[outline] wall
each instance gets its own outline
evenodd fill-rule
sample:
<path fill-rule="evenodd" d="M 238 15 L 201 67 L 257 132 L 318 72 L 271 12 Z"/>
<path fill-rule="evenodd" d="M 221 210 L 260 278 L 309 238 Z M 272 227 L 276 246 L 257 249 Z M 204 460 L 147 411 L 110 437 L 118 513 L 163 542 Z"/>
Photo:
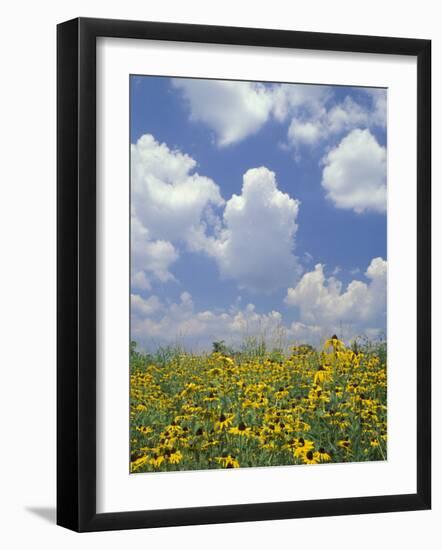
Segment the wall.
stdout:
<path fill-rule="evenodd" d="M 0 539 L 9 539 L 5 547 L 14 549 L 38 542 L 48 548 L 75 548 L 80 542 L 86 550 L 98 545 L 107 548 L 150 546 L 189 548 L 267 548 L 274 544 L 321 546 L 330 549 L 424 545 L 441 536 L 437 525 L 442 519 L 440 489 L 441 475 L 437 463 L 434 469 L 434 511 L 395 514 L 166 529 L 147 531 L 78 535 L 54 526 L 55 480 L 55 93 L 55 24 L 80 15 L 85 16 L 279 28 L 316 31 L 433 38 L 433 151 L 441 151 L 442 43 L 438 3 L 427 0 L 388 3 L 380 0 L 356 4 L 347 0 L 332 2 L 325 0 L 299 4 L 277 0 L 267 3 L 229 1 L 209 2 L 166 0 L 160 4 L 134 1 L 68 0 L 60 3 L 20 1 L 5 4 L 2 10 L 2 52 L 1 115 L 1 180 L 0 225 L 2 265 L 0 291 L 1 332 L 0 363 L 2 371 L 0 404 L 2 420 L 0 466 L 0 491 L 2 527 Z M 441 332 L 441 289 L 434 288 L 434 422 L 437 426 L 442 408 L 437 392 L 441 382 L 438 339 Z M 434 281 L 441 279 L 440 219 L 434 218 Z M 434 213 L 440 203 L 441 158 L 434 154 Z M 434 455 L 436 464 L 442 451 L 440 428 L 434 431 Z"/>

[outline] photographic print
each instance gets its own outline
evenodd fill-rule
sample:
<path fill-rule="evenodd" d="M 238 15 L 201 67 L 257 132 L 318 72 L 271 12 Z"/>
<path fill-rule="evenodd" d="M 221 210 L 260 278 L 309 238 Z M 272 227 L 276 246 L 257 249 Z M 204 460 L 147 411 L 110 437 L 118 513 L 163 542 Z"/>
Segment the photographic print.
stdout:
<path fill-rule="evenodd" d="M 307 465 L 387 460 L 387 89 L 298 83 L 258 82 L 130 75 L 130 158 L 131 256 L 130 299 L 130 469 L 131 473 Z"/>

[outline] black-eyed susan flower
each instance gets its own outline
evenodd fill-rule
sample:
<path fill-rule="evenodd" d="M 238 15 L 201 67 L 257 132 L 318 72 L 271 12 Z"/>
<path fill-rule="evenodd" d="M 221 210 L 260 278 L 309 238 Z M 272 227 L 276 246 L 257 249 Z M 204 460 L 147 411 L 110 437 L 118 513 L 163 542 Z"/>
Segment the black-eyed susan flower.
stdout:
<path fill-rule="evenodd" d="M 253 434 L 251 428 L 245 425 L 244 422 L 239 422 L 238 426 L 234 426 L 229 429 L 229 433 L 236 435 L 247 437 L 249 437 Z"/>
<path fill-rule="evenodd" d="M 155 454 L 150 458 L 149 463 L 155 468 L 159 468 L 164 461 L 165 460 L 165 456 L 157 454 Z"/>
<path fill-rule="evenodd" d="M 232 425 L 234 417 L 234 415 L 232 414 L 227 414 L 221 413 L 215 423 L 215 428 L 217 431 L 221 431 L 228 427 Z"/>
<path fill-rule="evenodd" d="M 148 460 L 148 456 L 144 454 L 144 455 L 134 455 L 131 461 L 131 472 L 135 472 L 143 466 Z"/>
<path fill-rule="evenodd" d="M 314 384 L 320 385 L 321 384 L 327 380 L 330 376 L 330 372 L 325 366 L 321 365 L 316 372 L 314 378 Z"/>
<path fill-rule="evenodd" d="M 178 464 L 183 459 L 183 455 L 182 454 L 179 450 L 173 449 L 172 449 L 168 458 L 169 463 L 174 464 Z"/>
<path fill-rule="evenodd" d="M 142 425 L 140 425 L 136 427 L 136 430 L 143 434 L 143 435 L 147 435 L 153 433 L 153 429 L 151 427 Z"/>
<path fill-rule="evenodd" d="M 222 465 L 223 468 L 239 468 L 240 466 L 239 462 L 236 458 L 235 456 L 229 454 L 224 456 L 219 457 L 215 457 L 215 459 L 218 463 Z"/>
<path fill-rule="evenodd" d="M 343 449 L 349 451 L 351 448 L 351 444 L 349 439 L 347 438 L 343 439 L 338 441 L 338 446 Z"/>
<path fill-rule="evenodd" d="M 319 461 L 315 453 L 311 450 L 309 450 L 304 454 L 302 455 L 302 459 L 305 464 L 317 464 L 320 462 Z"/>
<path fill-rule="evenodd" d="M 371 352 L 354 351 L 331 341 L 327 349 L 320 351 L 307 347 L 286 356 L 282 353 L 259 358 L 232 355 L 227 362 L 221 353 L 195 355 L 179 353 L 161 366 L 153 364 L 150 359 L 131 366 L 130 419 L 131 471 L 138 472 L 164 470 L 191 470 L 195 468 L 235 467 L 228 457 L 242 465 L 265 466 L 291 463 L 290 454 L 296 458 L 295 463 L 305 463 L 385 459 L 387 428 L 386 388 L 387 382 L 385 362 Z M 345 452 L 333 454 L 326 448 L 316 448 L 312 440 L 332 443 Z M 353 449 L 352 441 L 359 442 Z M 351 433 L 352 439 L 345 436 Z"/>
<path fill-rule="evenodd" d="M 302 437 L 295 439 L 292 447 L 293 451 L 293 454 L 295 458 L 299 458 L 301 457 L 314 448 L 314 444 L 311 440 L 306 440 Z"/>
<path fill-rule="evenodd" d="M 281 387 L 275 392 L 274 396 L 277 400 L 281 400 L 285 398 L 289 395 L 289 392 L 287 388 Z"/>
<path fill-rule="evenodd" d="M 213 392 L 210 392 L 208 395 L 203 397 L 203 402 L 210 402 L 208 403 L 219 401 L 219 399 L 217 395 Z"/>
<path fill-rule="evenodd" d="M 324 349 L 327 349 L 331 347 L 335 352 L 345 350 L 345 346 L 343 342 L 339 340 L 335 333 L 332 337 L 327 340 L 326 341 L 324 345 Z"/>
<path fill-rule="evenodd" d="M 322 447 L 320 447 L 317 452 L 314 453 L 315 458 L 320 462 L 327 462 L 331 461 L 331 455 Z"/>

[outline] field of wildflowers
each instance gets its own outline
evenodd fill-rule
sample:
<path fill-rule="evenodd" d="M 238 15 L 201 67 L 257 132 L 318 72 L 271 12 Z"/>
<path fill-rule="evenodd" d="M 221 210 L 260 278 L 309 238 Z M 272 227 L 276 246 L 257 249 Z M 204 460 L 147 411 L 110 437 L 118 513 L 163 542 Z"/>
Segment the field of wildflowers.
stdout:
<path fill-rule="evenodd" d="M 224 349 L 222 345 L 215 345 L 213 353 L 199 355 L 169 350 L 155 356 L 139 353 L 134 346 L 131 351 L 130 398 L 130 468 L 132 473 L 141 472 L 209 469 L 385 460 L 387 439 L 387 389 L 385 344 L 347 347 L 335 335 L 326 341 L 321 351 L 306 345 L 293 347 L 290 353 L 237 353 Z"/>

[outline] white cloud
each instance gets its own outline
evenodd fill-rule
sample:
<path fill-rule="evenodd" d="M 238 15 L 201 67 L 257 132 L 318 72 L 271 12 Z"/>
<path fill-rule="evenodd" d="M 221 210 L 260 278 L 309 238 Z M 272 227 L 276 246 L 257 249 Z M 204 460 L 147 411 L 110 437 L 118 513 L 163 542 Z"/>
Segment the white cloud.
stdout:
<path fill-rule="evenodd" d="M 372 117 L 373 123 L 381 127 L 386 127 L 387 121 L 387 90 L 380 88 L 369 88 L 364 91 L 371 97 L 372 105 Z"/>
<path fill-rule="evenodd" d="M 287 135 L 289 143 L 294 147 L 299 143 L 310 145 L 316 144 L 323 136 L 323 130 L 319 122 L 310 122 L 312 121 L 303 122 L 295 118 L 293 118 L 290 124 Z"/>
<path fill-rule="evenodd" d="M 272 101 L 272 112 L 277 121 L 284 122 L 290 115 L 299 115 L 302 111 L 305 115 L 316 119 L 325 113 L 325 104 L 330 98 L 332 94 L 331 88 L 327 86 L 315 85 L 293 84 L 274 84 L 270 89 Z"/>
<path fill-rule="evenodd" d="M 141 296 L 137 294 L 131 294 L 131 311 L 132 315 L 136 318 L 144 318 L 153 314 L 162 309 L 162 305 L 161 302 L 157 296 L 153 295 L 146 299 Z"/>
<path fill-rule="evenodd" d="M 151 240 L 149 232 L 136 217 L 133 213 L 131 220 L 131 284 L 133 288 L 140 289 L 151 289 L 151 279 L 157 280 L 163 283 L 175 279 L 170 270 L 171 265 L 178 260 L 179 254 L 171 242 L 162 240 Z"/>
<path fill-rule="evenodd" d="M 328 111 L 326 119 L 327 131 L 331 133 L 337 133 L 351 129 L 355 127 L 365 126 L 366 127 L 371 126 L 371 111 L 355 102 L 351 97 L 347 96 L 343 101 L 344 102 L 335 105 Z"/>
<path fill-rule="evenodd" d="M 255 133 L 273 116 L 278 122 L 285 122 L 289 116 L 302 110 L 310 116 L 319 117 L 324 109 L 324 103 L 330 95 L 330 88 L 326 86 L 320 86 L 296 84 L 265 84 L 253 82 L 187 79 L 173 79 L 173 85 L 181 90 L 189 106 L 191 120 L 203 122 L 215 133 L 217 145 L 221 147 L 236 143 Z"/>
<path fill-rule="evenodd" d="M 386 108 L 387 94 L 385 89 L 360 89 L 360 94 L 364 94 L 368 101 L 357 102 L 349 96 L 338 102 L 334 101 L 334 90 L 332 86 L 293 84 L 277 84 L 250 82 L 196 79 L 173 79 L 173 85 L 181 91 L 188 104 L 191 120 L 199 121 L 205 124 L 214 132 L 217 145 L 222 147 L 236 143 L 257 132 L 272 117 L 280 123 L 284 123 L 289 120 L 287 135 L 287 147 L 297 152 L 301 145 L 314 146 L 330 138 L 356 128 L 386 127 Z"/>
<path fill-rule="evenodd" d="M 234 195 L 225 203 L 220 195 L 219 188 L 212 180 L 192 172 L 196 164 L 191 157 L 157 142 L 151 135 L 144 135 L 132 148 L 132 283 L 135 289 L 144 290 L 151 288 L 152 278 L 164 282 L 175 279 L 169 269 L 179 257 L 179 245 L 195 252 L 204 252 L 216 260 L 222 277 L 235 280 L 239 286 L 248 290 L 270 292 L 275 289 L 285 286 L 296 278 L 298 263 L 293 253 L 299 202 L 278 190 L 275 174 L 264 167 L 249 170 L 244 174 L 241 195 Z M 222 217 L 213 210 L 225 205 Z"/>
<path fill-rule="evenodd" d="M 204 231 L 206 214 L 213 223 L 216 217 L 210 209 L 211 205 L 219 206 L 224 203 L 217 186 L 211 179 L 201 176 L 194 171 L 196 164 L 195 160 L 179 151 L 170 150 L 167 145 L 158 143 L 152 135 L 144 135 L 131 148 L 131 190 L 132 196 L 131 205 L 132 209 L 131 222 L 131 272 L 133 289 L 150 289 L 153 278 L 163 283 L 174 279 L 169 267 L 179 258 L 179 253 L 174 243 L 185 242 L 194 231 Z"/>
<path fill-rule="evenodd" d="M 297 321 L 292 323 L 287 332 L 287 335 L 292 339 L 294 344 L 307 343 L 317 346 L 322 346 L 326 339 L 330 337 L 325 328 L 320 325 L 311 324 L 307 324 Z"/>
<path fill-rule="evenodd" d="M 275 174 L 265 167 L 249 169 L 244 175 L 241 195 L 233 195 L 226 203 L 223 218 L 223 225 L 218 237 L 205 237 L 200 233 L 194 235 L 193 244 L 195 250 L 204 250 L 217 261 L 221 274 L 224 278 L 235 279 L 241 287 L 254 291 L 268 292 L 287 285 L 297 275 L 299 268 L 298 262 L 293 253 L 295 236 L 297 229 L 296 221 L 300 203 L 278 189 Z"/>
<path fill-rule="evenodd" d="M 326 191 L 327 198 L 331 200 L 337 208 L 351 209 L 358 213 L 366 211 L 386 212 L 386 148 L 380 145 L 368 129 L 363 130 L 355 129 L 342 139 L 338 146 L 328 152 L 323 159 L 324 166 L 322 178 L 322 185 Z"/>
<path fill-rule="evenodd" d="M 287 134 L 289 147 L 297 151 L 300 146 L 304 145 L 313 146 L 330 138 L 352 130 L 356 128 L 386 127 L 386 91 L 381 89 L 368 89 L 364 92 L 370 99 L 370 105 L 362 105 L 347 95 L 343 101 L 327 107 L 326 103 L 331 95 L 325 95 L 321 106 L 309 111 L 301 110 L 294 113 Z"/>
<path fill-rule="evenodd" d="M 364 275 L 369 279 L 368 283 L 357 280 L 351 281 L 345 289 L 340 281 L 333 276 L 326 278 L 324 274 L 324 266 L 320 264 L 316 265 L 314 270 L 305 274 L 295 287 L 288 289 L 285 301 L 288 306 L 296 306 L 299 310 L 300 322 L 319 327 L 331 333 L 336 333 L 343 326 L 354 335 L 375 331 L 379 332 L 385 329 L 387 262 L 379 257 L 372 260 Z"/>
<path fill-rule="evenodd" d="M 151 238 L 170 241 L 185 240 L 189 232 L 200 226 L 206 207 L 211 204 L 219 206 L 224 203 L 217 185 L 209 178 L 201 176 L 195 171 L 196 161 L 189 156 L 178 151 L 169 149 L 166 144 L 157 142 L 152 135 L 143 135 L 136 144 L 131 146 L 131 169 L 132 203 L 133 214 L 144 227 L 148 229 Z"/>
<path fill-rule="evenodd" d="M 267 121 L 272 107 L 272 99 L 265 86 L 261 83 L 214 80 L 184 79 L 173 79 L 173 85 L 182 91 L 190 107 L 191 119 L 205 123 L 215 132 L 218 146 L 226 146 L 239 141 L 257 132 L 262 125 Z"/>
<path fill-rule="evenodd" d="M 157 302 L 155 295 L 147 300 L 137 296 L 132 296 L 132 318 L 131 323 L 132 337 L 144 350 L 153 350 L 159 345 L 179 343 L 189 350 L 210 350 L 212 342 L 222 340 L 228 345 L 238 348 L 249 338 L 256 338 L 264 340 L 269 348 L 286 348 L 296 342 L 305 341 L 309 338 L 316 340 L 320 334 L 320 328 L 310 330 L 301 323 L 294 323 L 290 326 L 283 326 L 281 312 L 271 311 L 267 313 L 258 313 L 254 304 L 249 303 L 242 308 L 237 304 L 225 311 L 197 310 L 190 294 L 184 291 L 178 302 L 166 305 Z"/>
<path fill-rule="evenodd" d="M 365 334 L 371 338 L 379 337 L 385 328 L 387 263 L 381 258 L 374 258 L 365 273 L 369 283 L 354 280 L 344 289 L 341 282 L 334 277 L 325 278 L 322 264 L 318 264 L 312 272 L 306 273 L 295 287 L 288 290 L 286 300 L 287 306 L 297 306 L 299 310 L 299 320 L 289 323 L 284 322 L 282 312 L 275 310 L 260 314 L 252 302 L 242 307 L 240 299 L 228 310 L 215 311 L 209 310 L 198 311 L 189 292 L 183 292 L 176 303 L 162 303 L 155 294 L 146 299 L 136 294 L 132 295 L 131 321 L 132 337 L 143 349 L 152 350 L 159 345 L 178 343 L 189 350 L 210 350 L 212 341 L 224 340 L 227 344 L 237 348 L 250 337 L 264 340 L 269 348 L 282 348 L 301 343 L 321 344 L 335 332 L 347 339 Z"/>

